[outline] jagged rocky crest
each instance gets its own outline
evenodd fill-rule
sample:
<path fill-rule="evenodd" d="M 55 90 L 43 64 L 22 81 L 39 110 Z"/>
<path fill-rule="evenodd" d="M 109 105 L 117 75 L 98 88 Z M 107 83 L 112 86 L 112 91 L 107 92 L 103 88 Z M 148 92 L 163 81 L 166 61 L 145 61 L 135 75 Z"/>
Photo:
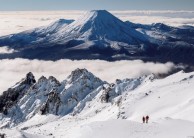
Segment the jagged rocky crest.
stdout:
<path fill-rule="evenodd" d="M 23 79 L 14 86 L 10 88 L 6 91 L 3 92 L 3 95 L 0 96 L 0 113 L 2 113 L 6 115 L 8 114 L 8 110 L 17 103 L 27 92 L 34 83 L 36 83 L 36 81 L 34 75 L 30 72 L 29 72 L 24 79 Z"/>
<path fill-rule="evenodd" d="M 26 78 L 23 79 L 14 86 L 10 88 L 6 91 L 0 97 L 0 113 L 1 127 L 11 127 L 31 118 L 37 114 L 42 115 L 51 114 L 60 116 L 71 115 L 77 115 L 87 106 L 87 102 L 92 101 L 95 99 L 101 103 L 106 103 L 113 102 L 118 96 L 127 91 L 130 91 L 136 88 L 148 79 L 149 80 L 154 77 L 142 77 L 134 79 L 117 80 L 114 84 L 109 84 L 95 76 L 90 72 L 85 69 L 75 69 L 64 81 L 60 82 L 53 76 L 47 78 L 43 76 L 39 78 L 36 83 L 34 76 L 31 72 L 26 75 Z"/>

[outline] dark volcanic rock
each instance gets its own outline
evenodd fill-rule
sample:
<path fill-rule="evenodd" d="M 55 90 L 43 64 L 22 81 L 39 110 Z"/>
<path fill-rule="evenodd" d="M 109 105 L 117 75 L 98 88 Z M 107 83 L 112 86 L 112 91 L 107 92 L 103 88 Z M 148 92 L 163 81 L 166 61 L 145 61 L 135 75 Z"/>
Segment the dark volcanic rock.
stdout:
<path fill-rule="evenodd" d="M 7 110 L 13 106 L 18 102 L 18 100 L 22 98 L 28 90 L 36 81 L 34 75 L 30 72 L 25 76 L 27 77 L 23 79 L 14 86 L 13 87 L 8 89 L 8 90 L 3 92 L 3 93 L 0 97 L 0 113 L 4 113 L 5 115 L 7 114 Z"/>

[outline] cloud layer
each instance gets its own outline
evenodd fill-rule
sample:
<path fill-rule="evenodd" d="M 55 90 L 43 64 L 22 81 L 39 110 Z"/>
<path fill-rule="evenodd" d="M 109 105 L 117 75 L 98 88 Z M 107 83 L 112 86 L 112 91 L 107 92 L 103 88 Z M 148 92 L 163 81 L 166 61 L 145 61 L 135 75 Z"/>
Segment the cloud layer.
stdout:
<path fill-rule="evenodd" d="M 117 79 L 131 78 L 153 73 L 157 74 L 158 73 L 166 73 L 172 70 L 175 66 L 173 63 L 167 63 L 165 64 L 148 62 L 146 63 L 140 60 L 128 61 L 123 60 L 123 61 L 110 62 L 99 60 L 83 60 L 79 61 L 65 60 L 60 60 L 55 62 L 51 61 L 28 60 L 26 59 L 16 59 L 12 60 L 0 60 L 0 93 L 2 92 L 11 86 L 12 86 L 17 82 L 21 80 L 21 78 L 25 77 L 26 73 L 30 72 L 30 71 L 34 73 L 36 79 L 43 75 L 47 77 L 52 76 L 56 77 L 57 79 L 61 81 L 65 79 L 71 72 L 77 68 L 85 68 L 91 72 L 98 77 L 108 82 L 113 82 Z"/>
<path fill-rule="evenodd" d="M 86 11 L 32 11 L 21 11 L 13 12 L 15 11 L 5 12 L 1 11 L 0 14 L 0 36 L 1 36 L 13 33 L 17 33 L 26 30 L 41 26 L 48 25 L 48 24 L 61 18 L 68 19 L 76 19 L 80 16 L 84 14 Z M 122 20 L 124 21 L 128 20 L 132 22 L 145 24 L 149 24 L 159 22 L 175 26 L 186 25 L 194 25 L 194 12 L 192 11 L 109 11 L 111 12 Z"/>

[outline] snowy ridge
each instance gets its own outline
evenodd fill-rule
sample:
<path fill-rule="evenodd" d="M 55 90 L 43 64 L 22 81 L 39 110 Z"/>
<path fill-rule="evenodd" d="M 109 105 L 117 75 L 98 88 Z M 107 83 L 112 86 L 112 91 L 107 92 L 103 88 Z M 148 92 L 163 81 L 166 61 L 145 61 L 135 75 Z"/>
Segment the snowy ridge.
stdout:
<path fill-rule="evenodd" d="M 85 69 L 76 69 L 62 82 L 57 81 L 54 77 L 46 78 L 42 76 L 36 83 L 32 74 L 30 72 L 24 80 L 17 84 L 12 88 L 18 90 L 24 83 L 29 86 L 21 96 L 13 103 L 11 107 L 6 107 L 8 113 L 2 111 L 2 101 L 1 105 L 0 121 L 2 132 L 5 132 L 8 136 L 12 137 L 12 131 L 17 133 L 18 137 L 21 135 L 36 137 L 52 137 L 87 138 L 91 136 L 87 128 L 91 128 L 94 132 L 91 134 L 99 132 L 99 136 L 104 136 L 102 134 L 106 133 L 105 135 L 116 138 L 117 134 L 109 133 L 100 130 L 118 128 L 117 133 L 121 135 L 125 138 L 131 133 L 133 137 L 137 136 L 141 137 L 146 134 L 152 138 L 175 137 L 176 133 L 172 133 L 179 129 L 183 129 L 178 137 L 194 136 L 193 132 L 194 124 L 192 123 L 194 120 L 193 115 L 193 105 L 194 93 L 193 95 L 194 72 L 186 73 L 182 71 L 166 77 L 167 78 L 159 79 L 153 74 L 137 78 L 120 80 L 116 80 L 115 83 L 110 84 L 99 79 Z M 143 115 L 151 115 L 150 124 L 143 126 L 139 123 Z M 130 133 L 123 128 L 123 126 L 131 128 Z M 111 126 L 111 124 L 119 124 L 122 126 Z M 9 90 L 3 93 L 5 94 L 9 94 Z M 10 127 L 13 129 L 2 129 L 3 128 L 8 128 Z M 180 127 L 173 127 L 179 124 Z M 184 126 L 188 130 L 183 130 Z M 165 128 L 170 128 L 167 132 Z M 104 129 L 98 129 L 99 127 Z M 135 132 L 139 130 L 139 133 Z"/>
<path fill-rule="evenodd" d="M 43 115 L 46 114 L 62 115 L 62 116 L 72 112 L 73 108 L 84 98 L 91 92 L 104 83 L 103 81 L 96 77 L 85 69 L 76 69 L 76 70 L 72 72 L 72 73 L 68 78 L 61 83 L 53 77 L 52 76 L 48 78 L 48 79 L 43 76 L 35 83 L 29 87 L 21 85 L 17 84 L 13 88 L 17 90 L 20 95 L 17 101 L 13 103 L 11 107 L 6 105 L 2 100 L 2 104 L 7 106 L 1 106 L 1 112 L 4 120 L 10 119 L 10 126 L 15 125 L 23 121 L 27 120 L 31 118 L 38 113 Z M 26 87 L 25 92 L 25 93 L 21 91 L 21 87 Z M 9 94 L 9 89 L 6 93 L 5 91 L 4 94 Z M 5 97 L 4 96 L 4 95 L 0 97 L 1 98 Z"/>
<path fill-rule="evenodd" d="M 130 79 L 118 80 L 113 84 L 109 84 L 100 80 L 100 79 L 95 77 L 92 73 L 89 72 L 85 69 L 76 69 L 61 83 L 51 76 L 48 79 L 43 76 L 36 83 L 29 87 L 26 93 L 21 95 L 19 100 L 13 105 L 13 109 L 6 107 L 7 113 L 6 115 L 2 109 L 2 113 L 14 120 L 18 117 L 21 121 L 27 120 L 31 118 L 38 113 L 43 115 L 46 114 L 51 114 L 63 116 L 72 113 L 72 115 L 78 114 L 87 106 L 91 106 L 86 104 L 90 101 L 96 105 L 101 105 L 96 103 L 107 103 L 112 102 L 119 105 L 123 96 L 136 89 L 140 86 L 142 86 L 152 81 L 156 78 L 153 74 L 149 76 L 145 76 L 138 78 Z M 9 112 L 13 114 L 19 114 L 12 118 L 9 114 Z M 16 84 L 15 89 L 19 89 L 21 86 Z M 15 110 L 16 106 L 19 108 Z M 98 106 L 97 106 L 96 110 L 98 110 Z M 91 112 L 94 112 L 93 108 Z M 19 109 L 19 113 L 18 110 Z"/>
<path fill-rule="evenodd" d="M 135 79 L 116 80 L 115 84 L 109 84 L 106 82 L 104 82 L 85 69 L 76 69 L 68 76 L 66 80 L 62 81 L 61 83 L 52 76 L 51 75 L 48 79 L 43 76 L 39 78 L 37 82 L 33 81 L 31 87 L 24 86 L 28 88 L 26 88 L 25 93 L 21 92 L 20 90 L 23 85 L 19 85 L 22 83 L 17 83 L 14 87 L 14 89 L 18 89 L 20 95 L 17 101 L 14 102 L 11 107 L 7 106 L 1 106 L 2 123 L 3 123 L 2 127 L 7 125 L 13 126 L 17 124 L 30 119 L 37 114 L 45 115 L 50 114 L 62 116 L 69 114 L 74 115 L 72 116 L 79 114 L 86 107 L 88 107 L 87 103 L 90 101 L 92 102 L 102 103 L 108 103 L 114 101 L 116 98 L 124 93 L 131 91 L 135 89 L 140 85 L 143 84 L 146 79 L 151 77 L 146 77 L 146 76 Z M 27 78 L 34 79 L 33 73 L 27 74 Z M 2 102 L 3 105 L 7 103 Z M 4 93 L 4 94 L 8 93 L 9 91 Z M 6 112 L 4 111 L 6 108 Z"/>
<path fill-rule="evenodd" d="M 51 35 L 55 33 L 63 28 L 74 21 L 75 20 L 73 20 L 60 19 L 56 21 L 47 26 L 45 26 L 37 28 L 30 30 L 25 31 L 17 34 L 14 34 L 2 37 L 2 39 L 7 39 L 9 40 L 5 40 L 5 42 L 10 40 L 11 43 L 17 43 L 17 39 L 20 39 L 21 43 L 27 45 L 28 45 L 30 41 L 31 44 L 29 45 L 34 45 L 35 43 L 39 43 L 44 42 L 50 38 L 50 34 Z M 16 46 L 18 48 L 22 48 L 17 46 Z"/>
<path fill-rule="evenodd" d="M 23 79 L 15 85 L 14 86 L 10 88 L 1 95 L 0 100 L 1 102 L 0 103 L 1 107 L 0 112 L 3 112 L 6 116 L 8 113 L 8 108 L 13 108 L 11 107 L 15 105 L 13 104 L 15 104 L 25 95 L 32 85 L 36 82 L 34 77 L 32 73 L 30 72 L 29 72 L 24 79 Z"/>
<path fill-rule="evenodd" d="M 47 36 L 51 35 L 51 34 L 55 33 L 63 28 L 74 21 L 75 20 L 73 20 L 60 19 L 52 23 L 47 26 L 43 26 L 43 27 L 36 28 L 32 30 L 25 31 L 24 33 L 29 34 L 27 33 L 35 34 L 40 37 Z"/>

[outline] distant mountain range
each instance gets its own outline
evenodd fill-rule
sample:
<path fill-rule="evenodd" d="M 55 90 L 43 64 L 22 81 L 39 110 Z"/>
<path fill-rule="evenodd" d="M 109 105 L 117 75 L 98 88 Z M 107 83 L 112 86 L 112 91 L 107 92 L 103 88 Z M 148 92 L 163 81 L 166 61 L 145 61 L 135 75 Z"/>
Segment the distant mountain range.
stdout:
<path fill-rule="evenodd" d="M 170 61 L 178 63 L 194 64 L 193 60 L 194 56 L 194 27 L 190 26 L 173 27 L 160 23 L 153 24 L 149 25 L 137 24 L 128 21 L 124 22 L 119 19 L 108 12 L 104 10 L 95 10 L 87 13 L 75 21 L 69 20 L 61 19 L 49 25 L 49 26 L 37 28 L 19 33 L 6 36 L 0 37 L 0 45 L 1 47 L 5 46 L 16 51 L 12 53 L 0 54 L 0 59 L 9 58 L 19 58 L 38 59 L 47 60 L 70 59 L 100 59 L 112 61 L 123 59 L 139 59 L 151 61 L 158 61 L 163 62 Z"/>

